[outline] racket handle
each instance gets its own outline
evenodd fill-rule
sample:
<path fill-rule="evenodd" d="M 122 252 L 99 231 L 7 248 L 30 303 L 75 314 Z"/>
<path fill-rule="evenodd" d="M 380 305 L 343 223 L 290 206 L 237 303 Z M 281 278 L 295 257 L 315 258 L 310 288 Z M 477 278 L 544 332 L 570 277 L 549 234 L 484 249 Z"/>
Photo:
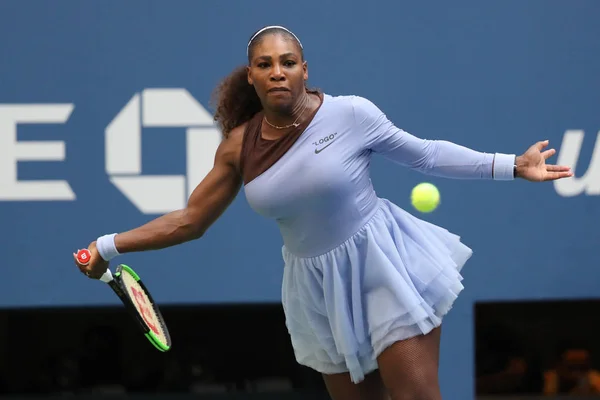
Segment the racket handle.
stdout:
<path fill-rule="evenodd" d="M 111 282 L 113 279 L 113 277 L 110 269 L 107 269 L 100 279 L 102 282 L 107 283 Z"/>
<path fill-rule="evenodd" d="M 77 259 L 80 264 L 85 265 L 89 264 L 91 257 L 91 252 L 87 249 L 82 249 L 78 251 L 76 255 Z M 108 283 L 112 281 L 113 279 L 112 273 L 111 273 L 110 269 L 107 269 L 100 279 L 103 282 Z"/>

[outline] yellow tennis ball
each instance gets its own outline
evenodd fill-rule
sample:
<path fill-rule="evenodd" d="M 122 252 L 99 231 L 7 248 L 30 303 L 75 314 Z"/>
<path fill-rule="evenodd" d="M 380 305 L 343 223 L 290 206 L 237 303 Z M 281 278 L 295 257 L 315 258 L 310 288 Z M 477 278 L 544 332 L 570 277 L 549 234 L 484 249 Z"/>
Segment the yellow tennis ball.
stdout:
<path fill-rule="evenodd" d="M 440 195 L 439 191 L 436 186 L 430 183 L 421 183 L 414 187 L 411 193 L 411 201 L 413 206 L 419 211 L 424 213 L 428 213 L 434 211 L 440 203 Z"/>

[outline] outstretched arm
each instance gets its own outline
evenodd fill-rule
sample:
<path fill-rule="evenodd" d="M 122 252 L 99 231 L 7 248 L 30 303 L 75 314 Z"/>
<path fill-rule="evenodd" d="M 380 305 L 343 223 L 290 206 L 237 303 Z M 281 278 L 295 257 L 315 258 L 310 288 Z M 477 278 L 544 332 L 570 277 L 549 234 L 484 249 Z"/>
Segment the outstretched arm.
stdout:
<path fill-rule="evenodd" d="M 511 180 L 517 177 L 534 181 L 543 181 L 564 178 L 572 175 L 568 167 L 560 166 L 546 165 L 544 161 L 556 152 L 552 149 L 542 152 L 543 148 L 547 146 L 548 142 L 538 142 L 522 155 L 480 152 L 448 141 L 438 140 L 429 140 L 418 138 L 396 127 L 377 106 L 368 100 L 361 97 L 353 97 L 353 106 L 356 122 L 365 132 L 366 147 L 397 163 L 427 174 L 456 179 L 482 179 Z"/>
<path fill-rule="evenodd" d="M 361 97 L 355 97 L 353 103 L 356 122 L 364 129 L 366 141 L 366 147 L 379 154 L 402 165 L 426 174 L 458 179 L 513 179 L 513 172 L 515 164 L 516 155 L 482 153 L 448 141 L 421 139 L 395 126 L 378 107 L 368 100 Z"/>
<path fill-rule="evenodd" d="M 234 200 L 240 189 L 242 180 L 239 170 L 239 161 L 241 149 L 241 132 L 234 130 L 228 138 L 223 140 L 217 149 L 213 168 L 192 193 L 185 208 L 168 213 L 153 220 L 141 226 L 122 233 L 105 235 L 90 244 L 88 248 L 91 254 L 89 264 L 81 265 L 74 254 L 76 265 L 91 278 L 99 279 L 108 267 L 108 261 L 118 255 L 123 253 L 162 249 L 200 238 Z"/>
<path fill-rule="evenodd" d="M 185 208 L 166 214 L 139 227 L 116 235 L 115 240 L 116 249 L 120 253 L 134 252 L 160 249 L 184 243 L 201 237 L 226 209 L 235 198 L 241 186 L 241 177 L 237 170 L 236 161 L 238 149 L 226 140 L 221 143 L 216 153 L 214 167 L 193 191 Z"/>

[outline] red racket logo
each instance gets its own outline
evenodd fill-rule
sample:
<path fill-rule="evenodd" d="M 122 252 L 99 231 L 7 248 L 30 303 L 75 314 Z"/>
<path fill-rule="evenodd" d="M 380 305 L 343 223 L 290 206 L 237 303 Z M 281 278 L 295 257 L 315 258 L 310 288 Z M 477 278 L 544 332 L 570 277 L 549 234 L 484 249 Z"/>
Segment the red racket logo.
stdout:
<path fill-rule="evenodd" d="M 76 256 L 79 263 L 83 265 L 87 265 L 89 263 L 91 256 L 91 254 L 89 250 L 87 249 L 83 249 L 78 251 Z"/>
<path fill-rule="evenodd" d="M 144 295 L 134 287 L 131 287 L 131 292 L 132 290 L 136 302 L 140 310 L 142 317 L 149 327 L 155 334 L 160 335 L 160 333 L 156 325 L 153 324 L 153 322 L 156 323 L 153 314 L 151 314 L 147 307 L 147 304 Z"/>

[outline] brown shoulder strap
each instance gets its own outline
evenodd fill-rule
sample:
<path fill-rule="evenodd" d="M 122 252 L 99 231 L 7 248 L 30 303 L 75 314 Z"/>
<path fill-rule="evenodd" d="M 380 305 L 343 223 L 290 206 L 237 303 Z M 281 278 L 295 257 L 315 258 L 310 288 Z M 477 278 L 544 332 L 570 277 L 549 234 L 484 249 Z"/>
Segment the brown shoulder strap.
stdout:
<path fill-rule="evenodd" d="M 323 94 L 318 91 L 310 93 L 315 93 L 320 97 L 321 101 L 320 105 L 316 108 L 306 120 L 289 132 L 276 140 L 267 140 L 262 138 L 262 131 L 263 111 L 258 113 L 248 122 L 243 139 L 241 158 L 241 165 L 244 184 L 247 184 L 270 168 L 273 165 L 286 153 L 301 135 L 312 121 L 323 102 Z"/>
<path fill-rule="evenodd" d="M 240 168 L 245 184 L 246 182 L 248 160 L 250 163 L 250 170 L 252 167 L 252 158 L 251 154 L 256 144 L 258 138 L 261 134 L 261 130 L 262 112 L 259 112 L 250 119 L 246 125 L 242 140 L 242 145 L 240 157 Z"/>

